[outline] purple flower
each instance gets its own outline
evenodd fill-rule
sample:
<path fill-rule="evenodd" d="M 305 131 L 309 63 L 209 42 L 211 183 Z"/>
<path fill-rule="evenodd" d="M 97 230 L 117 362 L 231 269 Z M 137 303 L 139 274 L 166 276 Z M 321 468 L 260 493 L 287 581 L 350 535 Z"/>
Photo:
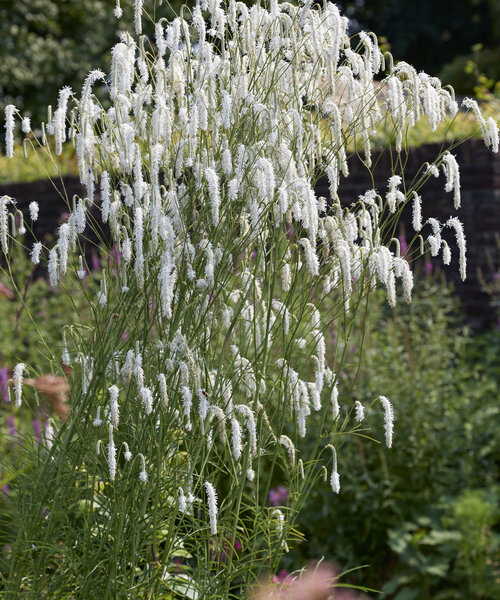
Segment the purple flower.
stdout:
<path fill-rule="evenodd" d="M 210 545 L 210 555 L 212 560 L 216 561 L 220 561 L 227 563 L 231 557 L 232 558 L 237 557 L 237 551 L 241 550 L 242 546 L 241 542 L 237 538 L 232 545 L 230 539 L 231 538 L 226 537 L 220 542 L 216 540 L 211 540 Z"/>
<path fill-rule="evenodd" d="M 91 270 L 94 271 L 99 271 L 101 267 L 99 259 L 96 253 L 94 252 L 92 252 L 91 257 Z"/>
<path fill-rule="evenodd" d="M 273 576 L 272 582 L 277 584 L 287 586 L 291 584 L 294 580 L 293 576 L 290 575 L 287 570 L 283 569 L 279 571 L 278 575 Z"/>
<path fill-rule="evenodd" d="M 431 261 L 427 259 L 426 260 L 424 264 L 424 271 L 425 275 L 431 275 L 433 271 L 433 265 Z"/>
<path fill-rule="evenodd" d="M 9 402 L 9 400 L 7 388 L 9 376 L 9 373 L 7 367 L 4 367 L 0 369 L 0 396 L 1 394 L 5 403 Z"/>
<path fill-rule="evenodd" d="M 284 506 L 288 503 L 289 495 L 289 489 L 282 485 L 273 488 L 269 491 L 268 498 L 270 504 L 276 507 L 280 506 Z"/>
<path fill-rule="evenodd" d="M 38 419 L 34 419 L 32 422 L 33 429 L 36 441 L 38 444 L 40 441 L 41 428 L 41 424 Z"/>

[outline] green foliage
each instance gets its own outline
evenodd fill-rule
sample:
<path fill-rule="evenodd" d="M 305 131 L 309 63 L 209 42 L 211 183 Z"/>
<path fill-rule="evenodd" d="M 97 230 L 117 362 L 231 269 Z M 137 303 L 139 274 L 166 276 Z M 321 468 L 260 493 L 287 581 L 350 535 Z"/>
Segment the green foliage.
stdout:
<path fill-rule="evenodd" d="M 440 77 L 454 87 L 457 93 L 464 94 L 474 93 L 475 96 L 481 99 L 488 99 L 493 93 L 498 96 L 500 89 L 500 50 L 498 46 L 491 48 L 485 48 L 483 44 L 477 44 L 471 48 L 470 53 L 460 55 L 455 58 L 441 70 Z"/>
<path fill-rule="evenodd" d="M 500 441 L 497 425 L 500 412 L 496 402 L 500 373 L 497 363 L 500 335 L 496 332 L 475 339 L 459 328 L 456 303 L 448 289 L 434 278 L 419 282 L 419 290 L 410 306 L 387 310 L 383 297 L 371 304 L 366 314 L 367 332 L 363 342 L 357 331 L 351 339 L 350 355 L 353 365 L 361 361 L 356 383 L 343 372 L 340 400 L 357 399 L 365 405 L 371 425 L 378 412 L 379 427 L 374 429 L 360 428 L 357 440 L 347 440 L 341 450 L 341 494 L 335 498 L 319 487 L 312 490 L 312 497 L 300 519 L 299 528 L 305 535 L 307 543 L 297 547 L 288 559 L 292 563 L 323 555 L 346 567 L 369 564 L 357 577 L 363 583 L 379 589 L 383 587 L 386 596 L 397 600 L 458 598 L 455 591 L 470 591 L 466 597 L 488 599 L 497 597 L 500 589 L 495 575 L 499 568 L 497 514 L 498 481 L 500 468 L 496 449 Z M 383 440 L 383 414 L 380 404 L 371 403 L 380 388 L 394 401 L 395 431 L 393 449 L 388 449 L 365 436 Z"/>
<path fill-rule="evenodd" d="M 379 36 L 384 36 L 388 41 L 394 56 L 430 73 L 437 75 L 441 68 L 457 56 L 469 51 L 471 47 L 479 42 L 494 47 L 499 39 L 499 0 L 458 0 L 452 3 L 423 0 L 416 2 L 409 0 L 385 0 L 369 1 L 345 0 L 341 3 L 360 28 L 376 31 Z"/>
<path fill-rule="evenodd" d="M 75 150 L 70 143 L 65 144 L 61 156 L 57 157 L 57 162 L 54 160 L 53 149 L 48 146 L 41 150 L 36 140 L 32 140 L 33 146 L 29 140 L 27 143 L 26 149 L 27 157 L 18 149 L 13 158 L 9 159 L 3 155 L 0 155 L 0 184 L 15 182 L 28 182 L 46 178 L 56 178 L 62 175 L 74 175 L 77 173 L 76 156 Z"/>
<path fill-rule="evenodd" d="M 104 54 L 116 39 L 119 26 L 112 12 L 114 0 L 70 0 L 62 3 L 51 0 L 34 0 L 30 2 L 14 2 L 3 0 L 0 4 L 0 33 L 2 40 L 0 55 L 0 97 L 8 97 L 39 121 L 46 121 L 46 114 L 40 112 L 40 108 L 54 102 L 58 89 L 64 85 L 75 85 L 78 89 L 86 73 L 93 66 L 104 66 Z M 80 51 L 85 46 L 85 52 Z"/>
<path fill-rule="evenodd" d="M 25 113 L 32 114 L 34 125 L 47 120 L 47 114 L 42 108 L 54 103 L 60 88 L 68 84 L 78 93 L 88 71 L 94 68 L 109 70 L 109 50 L 117 41 L 121 31 L 133 28 L 133 0 L 122 0 L 123 16 L 118 21 L 113 13 L 116 0 L 31 0 L 27 2 L 13 2 L 9 0 L 0 0 L 0 37 L 2 41 L 0 48 L 0 106 L 13 102 Z M 163 12 L 167 17 L 173 14 L 172 9 L 164 5 Z M 179 7 L 181 3 L 173 1 L 169 6 Z"/>
<path fill-rule="evenodd" d="M 10 264 L 9 271 L 0 271 L 0 282 L 9 286 L 15 281 L 14 298 L 10 300 L 0 295 L 0 338 L 2 342 L 0 352 L 0 367 L 11 367 L 20 362 L 28 364 L 35 370 L 32 374 L 47 374 L 53 366 L 59 364 L 62 350 L 62 341 L 61 334 L 69 319 L 74 320 L 79 316 L 84 324 L 88 319 L 88 313 L 85 309 L 83 296 L 79 291 L 78 282 L 68 280 L 65 285 L 65 293 L 61 294 L 52 289 L 43 273 L 32 264 L 25 248 L 18 243 L 13 249 L 13 259 Z"/>

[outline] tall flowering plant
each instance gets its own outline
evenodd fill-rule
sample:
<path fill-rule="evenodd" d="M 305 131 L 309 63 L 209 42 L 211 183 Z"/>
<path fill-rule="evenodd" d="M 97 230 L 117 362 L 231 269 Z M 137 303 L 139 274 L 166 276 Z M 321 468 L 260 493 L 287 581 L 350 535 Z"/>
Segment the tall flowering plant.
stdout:
<path fill-rule="evenodd" d="M 331 2 L 321 8 L 271 1 L 269 6 L 203 0 L 170 22 L 160 18 L 154 25 L 154 36 L 142 34 L 147 17 L 142 0 L 135 0 L 135 33 L 125 33 L 113 48 L 111 72 L 90 71 L 80 95 L 65 87 L 41 137 L 54 136 L 56 156 L 69 139 L 75 144 L 85 197 L 70 201 L 70 218 L 58 228 L 56 244 L 49 248 L 37 241 L 31 250 L 32 262 L 47 261 L 50 281 L 56 287 L 63 278 L 77 276 L 93 313 L 89 323 L 69 323 L 64 335 L 63 363 L 71 368 L 71 414 L 65 423 L 50 424 L 28 477 L 18 479 L 19 534 L 11 550 L 7 590 L 22 590 L 26 597 L 138 597 L 240 598 L 265 568 L 275 569 L 293 537 L 294 518 L 312 486 L 324 475 L 336 494 L 341 490 L 341 437 L 366 425 L 365 414 L 377 408 L 385 414 L 385 443 L 392 445 L 394 412 L 385 395 L 375 399 L 372 408 L 353 404 L 336 382 L 340 368 L 346 368 L 349 332 L 369 305 L 370 291 L 382 284 L 392 306 L 400 293 L 410 303 L 413 285 L 412 271 L 393 234 L 403 207 L 413 204 L 414 248 L 451 260 L 450 248 L 440 235 L 445 226 L 456 232 L 462 277 L 466 269 L 464 232 L 456 215 L 444 223 L 422 220 L 419 190 L 428 178 L 444 172 L 446 190 L 453 192 L 455 210 L 460 206 L 459 168 L 449 151 L 422 169 L 416 181 L 406 186 L 400 157 L 406 130 L 425 118 L 434 127 L 459 110 L 452 91 L 433 78 L 382 53 L 373 34 L 361 33 L 354 43 L 347 35 L 347 20 Z M 347 209 L 340 204 L 342 181 L 349 176 L 348 157 L 355 153 L 371 169 L 371 139 L 379 122 L 392 122 L 397 160 L 386 193 L 369 190 Z M 98 279 L 89 277 L 82 245 L 87 230 L 104 231 L 103 247 L 109 256 Z M 0 243 L 5 256 L 16 239 L 13 198 L 0 199 Z M 487 145 L 498 151 L 498 128 L 492 119 L 485 122 L 473 100 L 465 103 L 476 112 Z M 277 479 L 289 488 L 288 506 L 268 506 L 268 492 Z M 301 450 L 310 419 L 319 419 L 322 433 L 307 456 Z M 6 110 L 7 155 L 13 156 L 17 111 L 11 104 Z M 19 364 L 14 371 L 15 402 L 23 402 L 23 376 L 37 366 Z M 323 176 L 329 180 L 329 198 L 317 197 L 314 184 Z M 32 124 L 24 117 L 21 131 L 29 134 Z M 38 206 L 32 205 L 31 220 L 38 216 Z"/>

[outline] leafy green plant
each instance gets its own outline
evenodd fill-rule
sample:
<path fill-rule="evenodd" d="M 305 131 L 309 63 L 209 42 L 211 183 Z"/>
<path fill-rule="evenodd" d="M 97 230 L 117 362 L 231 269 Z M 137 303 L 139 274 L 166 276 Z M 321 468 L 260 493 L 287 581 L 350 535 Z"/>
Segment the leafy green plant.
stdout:
<path fill-rule="evenodd" d="M 498 595 L 497 525 L 495 503 L 500 466 L 496 450 L 499 440 L 497 426 L 499 411 L 495 396 L 500 380 L 497 357 L 500 334 L 495 331 L 475 338 L 461 328 L 457 303 L 438 275 L 422 278 L 411 306 L 397 307 L 396 313 L 387 311 L 382 297 L 372 303 L 366 315 L 366 335 L 354 335 L 350 342 L 352 361 L 362 363 L 355 384 L 346 369 L 339 383 L 362 402 L 369 402 L 374 388 L 380 386 L 398 400 L 394 448 L 389 450 L 366 439 L 381 436 L 381 425 L 360 430 L 357 439 L 346 440 L 341 453 L 349 467 L 344 475 L 342 492 L 334 506 L 319 487 L 312 491 L 310 500 L 298 521 L 307 543 L 297 545 L 285 565 L 306 561 L 314 551 L 347 567 L 362 563 L 370 566 L 353 578 L 383 591 L 388 598 L 456 598 L 467 589 L 469 597 L 489 599 Z M 477 585 L 477 578 L 489 583 L 483 587 Z M 398 431 L 406 433 L 398 441 Z"/>

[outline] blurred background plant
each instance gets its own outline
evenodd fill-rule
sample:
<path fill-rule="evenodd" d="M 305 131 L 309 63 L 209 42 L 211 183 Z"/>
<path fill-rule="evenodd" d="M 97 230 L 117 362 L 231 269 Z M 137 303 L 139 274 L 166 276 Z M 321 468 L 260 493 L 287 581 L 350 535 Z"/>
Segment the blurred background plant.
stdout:
<path fill-rule="evenodd" d="M 304 534 L 304 543 L 296 545 L 282 564 L 290 569 L 320 555 L 339 562 L 345 568 L 365 564 L 370 566 L 351 575 L 352 580 L 367 583 L 384 592 L 384 597 L 400 600 L 469 598 L 494 599 L 500 596 L 500 568 L 498 512 L 500 469 L 500 447 L 498 391 L 500 387 L 500 332 L 494 331 L 474 336 L 462 325 L 458 303 L 440 273 L 424 274 L 419 274 L 418 290 L 411 305 L 388 310 L 382 297 L 375 298 L 366 314 L 367 334 L 361 339 L 361 329 L 354 330 L 351 340 L 351 360 L 357 362 L 362 351 L 363 357 L 355 387 L 348 368 L 341 373 L 341 389 L 352 390 L 353 398 L 365 403 L 372 399 L 374 389 L 383 389 L 394 398 L 397 409 L 394 448 L 389 450 L 369 437 L 381 438 L 380 431 L 360 431 L 356 439 L 348 439 L 341 448 L 342 460 L 348 467 L 342 479 L 342 492 L 335 501 L 319 486 L 314 488 L 296 527 Z"/>

